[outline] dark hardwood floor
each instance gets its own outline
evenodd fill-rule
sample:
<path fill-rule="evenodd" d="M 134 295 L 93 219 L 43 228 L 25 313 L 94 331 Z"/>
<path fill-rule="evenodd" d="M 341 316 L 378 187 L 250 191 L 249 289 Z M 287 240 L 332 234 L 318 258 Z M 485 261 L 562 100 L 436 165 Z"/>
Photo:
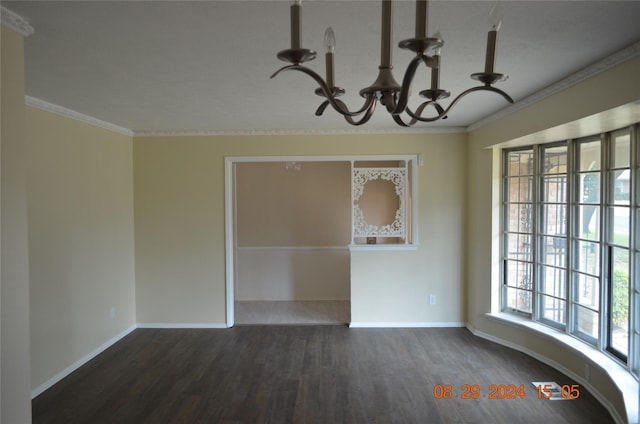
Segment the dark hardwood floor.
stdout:
<path fill-rule="evenodd" d="M 459 328 L 429 329 L 350 329 L 345 326 L 240 326 L 230 329 L 137 329 L 91 361 L 33 400 L 33 423 L 40 423 L 346 423 L 518 423 L 613 423 L 607 411 L 581 386 L 579 399 L 552 401 L 539 398 L 531 381 L 554 381 L 562 385 L 575 383 L 555 370 L 521 353 L 473 336 L 468 330 Z M 524 386 L 524 397 L 513 399 L 489 399 L 491 384 Z M 481 389 L 478 399 L 461 399 L 463 385 L 475 385 Z M 452 386 L 452 399 L 436 399 L 434 387 L 447 384 Z"/>

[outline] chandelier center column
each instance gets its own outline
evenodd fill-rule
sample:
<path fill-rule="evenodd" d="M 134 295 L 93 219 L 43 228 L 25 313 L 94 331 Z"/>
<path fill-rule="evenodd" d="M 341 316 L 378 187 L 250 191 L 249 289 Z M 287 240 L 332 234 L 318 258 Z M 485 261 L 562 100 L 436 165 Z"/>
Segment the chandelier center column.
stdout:
<path fill-rule="evenodd" d="M 392 61 L 391 51 L 392 39 L 392 27 L 393 5 L 392 0 L 384 0 L 382 1 L 381 44 L 381 57 L 380 68 L 385 67 L 392 68 L 391 60 Z"/>

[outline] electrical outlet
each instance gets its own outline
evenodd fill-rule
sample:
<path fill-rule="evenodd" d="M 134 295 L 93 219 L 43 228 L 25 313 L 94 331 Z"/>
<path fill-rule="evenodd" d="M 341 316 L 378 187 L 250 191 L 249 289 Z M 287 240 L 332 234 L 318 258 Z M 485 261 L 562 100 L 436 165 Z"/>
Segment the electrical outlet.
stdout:
<path fill-rule="evenodd" d="M 435 294 L 431 294 L 429 297 L 429 301 L 431 305 L 435 305 L 436 303 L 436 296 Z"/>

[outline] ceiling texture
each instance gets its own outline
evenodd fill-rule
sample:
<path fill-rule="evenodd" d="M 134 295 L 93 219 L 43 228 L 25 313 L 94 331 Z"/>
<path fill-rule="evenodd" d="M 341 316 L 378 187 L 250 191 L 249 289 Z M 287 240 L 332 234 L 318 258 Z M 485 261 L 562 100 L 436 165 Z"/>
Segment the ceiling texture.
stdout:
<path fill-rule="evenodd" d="M 329 107 L 321 118 L 313 115 L 322 99 L 314 94 L 315 82 L 303 73 L 285 72 L 270 80 L 270 75 L 285 64 L 276 58 L 277 52 L 290 47 L 289 1 L 2 1 L 3 6 L 23 17 L 36 31 L 25 40 L 26 95 L 143 134 L 179 132 L 206 133 L 278 131 L 348 131 L 354 128 Z M 497 85 L 519 102 L 605 58 L 636 44 L 640 39 L 640 1 L 502 1 L 503 23 L 498 36 L 496 71 L 510 76 L 508 80 Z M 318 59 L 305 64 L 324 76 L 323 33 L 331 25 L 336 33 L 335 68 L 336 84 L 347 90 L 343 99 L 352 110 L 360 107 L 363 100 L 357 93 L 376 79 L 380 52 L 381 1 L 357 0 L 339 1 L 305 0 L 302 5 L 302 46 L 318 51 Z M 493 1 L 430 1 L 429 34 L 439 29 L 445 42 L 442 52 L 441 87 L 452 92 L 452 97 L 476 84 L 468 75 L 483 71 L 489 11 Z M 510 106 L 498 95 L 479 92 L 467 96 L 450 112 L 448 120 L 415 126 L 439 131 L 467 127 Z M 413 53 L 396 48 L 400 40 L 413 37 L 415 2 L 403 0 L 394 3 L 394 77 L 400 82 Z M 400 130 L 380 104 L 370 122 L 361 127 L 369 132 Z M 429 71 L 422 66 L 413 86 L 414 95 L 429 86 Z M 409 105 L 417 106 L 419 99 L 414 99 Z"/>

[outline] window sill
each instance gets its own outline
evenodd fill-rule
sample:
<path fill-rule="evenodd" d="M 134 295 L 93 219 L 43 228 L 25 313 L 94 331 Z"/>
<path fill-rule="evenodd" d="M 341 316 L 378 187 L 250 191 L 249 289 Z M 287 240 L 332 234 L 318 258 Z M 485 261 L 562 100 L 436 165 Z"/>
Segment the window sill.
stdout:
<path fill-rule="evenodd" d="M 414 244 L 357 244 L 352 244 L 348 246 L 350 251 L 415 251 L 418 249 L 418 245 Z"/>
<path fill-rule="evenodd" d="M 622 365 L 604 353 L 567 334 L 525 318 L 505 313 L 489 313 L 485 314 L 488 319 L 520 329 L 524 328 L 554 340 L 568 347 L 576 353 L 583 356 L 603 370 L 615 384 L 623 397 L 627 416 L 623 418 L 628 422 L 638 422 L 639 416 L 638 406 L 639 390 L 638 380 Z M 511 346 L 545 362 L 583 384 L 602 402 L 605 398 L 583 377 L 571 372 L 563 366 L 555 362 L 552 358 L 541 357 L 523 346 Z M 603 402 L 613 414 L 611 403 Z"/>

